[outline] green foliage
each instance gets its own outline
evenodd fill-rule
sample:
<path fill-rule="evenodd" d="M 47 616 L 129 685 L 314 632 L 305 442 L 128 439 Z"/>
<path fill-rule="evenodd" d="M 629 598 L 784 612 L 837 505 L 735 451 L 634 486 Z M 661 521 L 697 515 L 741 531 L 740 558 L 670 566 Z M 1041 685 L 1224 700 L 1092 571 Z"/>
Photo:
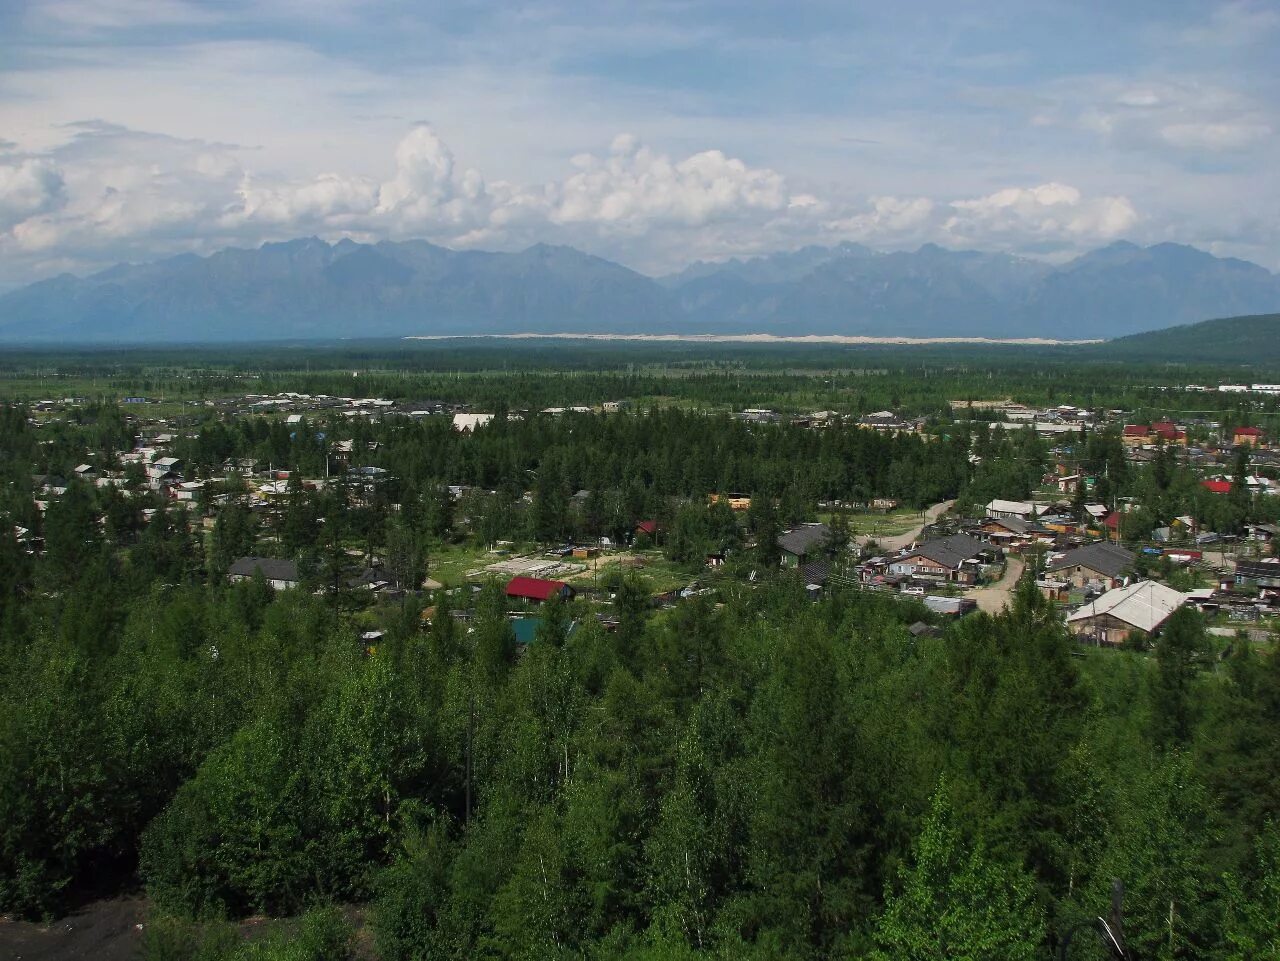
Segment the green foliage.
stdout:
<path fill-rule="evenodd" d="M 1224 929 L 1223 936 L 1226 946 L 1224 961 L 1277 961 L 1280 957 L 1280 926 L 1276 922 L 1280 915 L 1280 830 L 1272 823 L 1256 838 L 1253 858 L 1240 875 L 1230 873 L 1225 880 Z"/>
<path fill-rule="evenodd" d="M 927 615 L 912 601 L 835 586 L 817 603 L 775 570 L 779 531 L 830 501 L 892 496 L 914 506 L 960 494 L 961 506 L 1032 491 L 1046 465 L 1044 443 L 1029 432 L 992 432 L 954 423 L 943 395 L 1044 397 L 1115 396 L 1137 403 L 1147 372 L 1124 384 L 1107 369 L 957 367 L 952 350 L 914 368 L 839 370 L 824 350 L 824 374 L 786 373 L 746 350 L 720 370 L 662 351 L 648 356 L 659 368 L 487 375 L 493 354 L 470 353 L 450 377 L 400 366 L 361 377 L 355 389 L 457 397 L 501 415 L 473 435 L 453 431 L 445 418 L 309 423 L 293 432 L 268 418 L 197 414 L 175 444 L 198 476 L 219 472 L 225 457 L 253 456 L 333 481 L 319 492 L 296 481 L 270 511 L 253 509 L 234 477 L 189 512 L 152 496 L 74 487 L 42 516 L 33 503 L 32 470 L 70 470 L 94 443 L 114 451 L 131 440 L 122 415 L 100 404 L 80 422 L 36 428 L 0 406 L 0 514 L 49 537 L 47 554 L 34 557 L 0 524 L 0 909 L 36 917 L 142 884 L 157 908 L 200 920 L 303 911 L 318 902 L 368 901 L 378 951 L 385 959 L 534 957 L 613 958 L 1045 957 L 1070 923 L 1105 911 L 1113 876 L 1127 885 L 1126 927 L 1140 958 L 1266 958 L 1275 903 L 1275 819 L 1280 818 L 1280 656 L 1241 643 L 1223 663 L 1208 660 L 1201 623 L 1180 611 L 1157 639 L 1156 652 L 1080 652 L 1028 576 L 1005 614 L 968 616 L 935 638 L 911 636 L 905 626 Z M 417 618 L 426 598 L 379 605 L 347 588 L 351 548 L 378 556 L 400 584 L 418 583 L 442 549 L 457 557 L 499 540 L 629 537 L 640 519 L 660 522 L 658 545 L 676 565 L 700 566 L 706 552 L 731 551 L 729 570 L 707 579 L 715 593 L 660 606 L 652 583 L 635 570 L 601 577 L 601 593 L 547 605 L 532 644 L 516 646 L 501 586 L 435 597 L 429 626 Z M 1143 500 L 1142 526 L 1189 511 L 1222 529 L 1270 508 L 1209 495 L 1171 454 L 1131 471 L 1114 430 L 1081 439 L 1082 466 L 1106 494 Z M 145 936 L 150 957 L 341 958 L 351 948 L 345 924 L 330 910 L 248 944 L 225 922 L 154 922 Z M 894 404 L 935 416 L 939 437 L 890 437 L 852 427 L 811 430 L 721 416 L 746 396 L 857 412 Z M 307 587 L 296 592 L 224 581 L 232 559 L 257 552 L 299 556 Z M 505 416 L 505 410 L 625 395 L 664 398 L 620 415 Z M 352 438 L 353 463 L 392 471 L 385 486 L 342 477 L 315 436 Z M 294 381 L 267 357 L 258 385 L 336 393 L 354 386 L 324 371 Z M 245 389 L 224 371 L 154 377 L 176 389 Z M 743 518 L 709 493 L 752 492 L 753 509 Z M 357 632 L 376 625 L 388 636 L 367 658 Z M 849 533 L 837 509 L 828 550 L 839 556 Z M 217 515 L 207 537 L 197 512 Z"/>
<path fill-rule="evenodd" d="M 966 841 L 962 836 L 945 785 L 938 790 L 912 850 L 911 866 L 904 872 L 900 890 L 886 893 L 886 907 L 875 925 L 876 959 L 918 961 L 945 957 L 979 961 L 1030 961 L 1043 956 L 1045 921 L 1042 908 L 1036 903 L 1032 878 L 1016 864 L 1002 863 L 990 855 L 980 841 Z"/>

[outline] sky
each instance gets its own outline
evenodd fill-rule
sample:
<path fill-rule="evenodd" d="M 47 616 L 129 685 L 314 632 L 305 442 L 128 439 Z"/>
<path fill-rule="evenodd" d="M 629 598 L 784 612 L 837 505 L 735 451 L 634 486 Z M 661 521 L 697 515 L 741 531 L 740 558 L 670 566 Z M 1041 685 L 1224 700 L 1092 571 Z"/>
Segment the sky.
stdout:
<path fill-rule="evenodd" d="M 369 241 L 423 238 L 454 248 L 516 250 L 537 242 L 569 244 L 653 275 L 693 263 L 852 240 L 886 251 L 931 243 L 1060 260 L 1115 241 L 1182 243 L 1280 268 L 1280 0 L 1107 0 L 916 0 L 904 4 L 852 0 L 619 0 L 499 2 L 488 0 L 0 0 L 0 285 L 11 286 L 58 274 L 312 235 Z"/>

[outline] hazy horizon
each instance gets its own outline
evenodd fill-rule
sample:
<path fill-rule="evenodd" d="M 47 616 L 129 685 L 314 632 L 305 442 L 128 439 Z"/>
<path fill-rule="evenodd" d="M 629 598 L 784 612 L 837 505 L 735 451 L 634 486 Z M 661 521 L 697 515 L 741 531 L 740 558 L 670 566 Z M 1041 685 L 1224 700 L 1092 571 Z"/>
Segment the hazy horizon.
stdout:
<path fill-rule="evenodd" d="M 781 10 L 766 4 L 647 4 L 574 9 L 548 3 L 419 10 L 394 1 L 324 4 L 108 0 L 8 4 L 0 21 L 0 288 L 69 271 L 311 235 L 369 240 L 421 237 L 451 247 L 514 250 L 539 242 L 571 245 L 653 275 L 693 262 L 854 241 L 879 249 L 913 249 L 925 242 L 1061 260 L 1121 238 L 1143 245 L 1169 240 L 1279 268 L 1276 116 L 1280 79 L 1268 65 L 1280 27 L 1280 12 L 1268 3 L 1156 4 L 925 4 L 908 10 L 819 3 Z"/>

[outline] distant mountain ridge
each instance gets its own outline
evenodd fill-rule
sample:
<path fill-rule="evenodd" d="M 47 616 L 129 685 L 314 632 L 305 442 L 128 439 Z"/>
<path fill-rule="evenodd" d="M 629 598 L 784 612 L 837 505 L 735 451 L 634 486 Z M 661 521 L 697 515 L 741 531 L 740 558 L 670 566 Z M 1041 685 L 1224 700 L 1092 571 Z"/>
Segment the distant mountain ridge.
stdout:
<path fill-rule="evenodd" d="M 0 339 L 12 341 L 139 342 L 192 342 L 499 333 L 741 333 L 1025 337 L 1068 339 L 1108 338 L 1221 316 L 1280 311 L 1280 277 L 1255 264 L 1169 243 L 1144 248 L 1121 241 L 1058 266 L 1005 254 L 949 250 L 930 244 L 911 252 L 880 253 L 854 243 L 817 247 L 722 263 L 700 263 L 658 279 L 572 248 L 540 244 L 516 253 L 452 250 L 422 241 L 359 243 L 308 238 L 247 249 L 230 248 L 208 256 L 183 255 L 147 264 L 117 266 L 85 278 L 63 275 L 0 295 Z"/>

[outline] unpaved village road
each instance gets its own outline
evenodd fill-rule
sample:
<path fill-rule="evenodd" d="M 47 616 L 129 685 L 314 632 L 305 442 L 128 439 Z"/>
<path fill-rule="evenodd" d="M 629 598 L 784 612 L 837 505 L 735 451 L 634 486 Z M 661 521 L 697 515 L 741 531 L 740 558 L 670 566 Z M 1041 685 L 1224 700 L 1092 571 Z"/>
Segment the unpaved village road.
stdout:
<path fill-rule="evenodd" d="M 1001 579 L 993 584 L 977 588 L 966 595 L 976 601 L 980 610 L 992 614 L 997 614 L 1010 602 L 1015 588 L 1024 570 L 1024 563 L 1021 558 L 1009 555 L 1006 561 L 1006 569 Z"/>
<path fill-rule="evenodd" d="M 921 523 L 903 534 L 878 538 L 874 538 L 870 535 L 862 535 L 854 538 L 859 545 L 863 545 L 873 539 L 877 541 L 883 553 L 887 554 L 895 552 L 912 544 L 919 536 L 925 526 L 932 523 L 953 506 L 955 500 L 948 500 L 931 506 L 924 512 L 924 518 Z"/>

